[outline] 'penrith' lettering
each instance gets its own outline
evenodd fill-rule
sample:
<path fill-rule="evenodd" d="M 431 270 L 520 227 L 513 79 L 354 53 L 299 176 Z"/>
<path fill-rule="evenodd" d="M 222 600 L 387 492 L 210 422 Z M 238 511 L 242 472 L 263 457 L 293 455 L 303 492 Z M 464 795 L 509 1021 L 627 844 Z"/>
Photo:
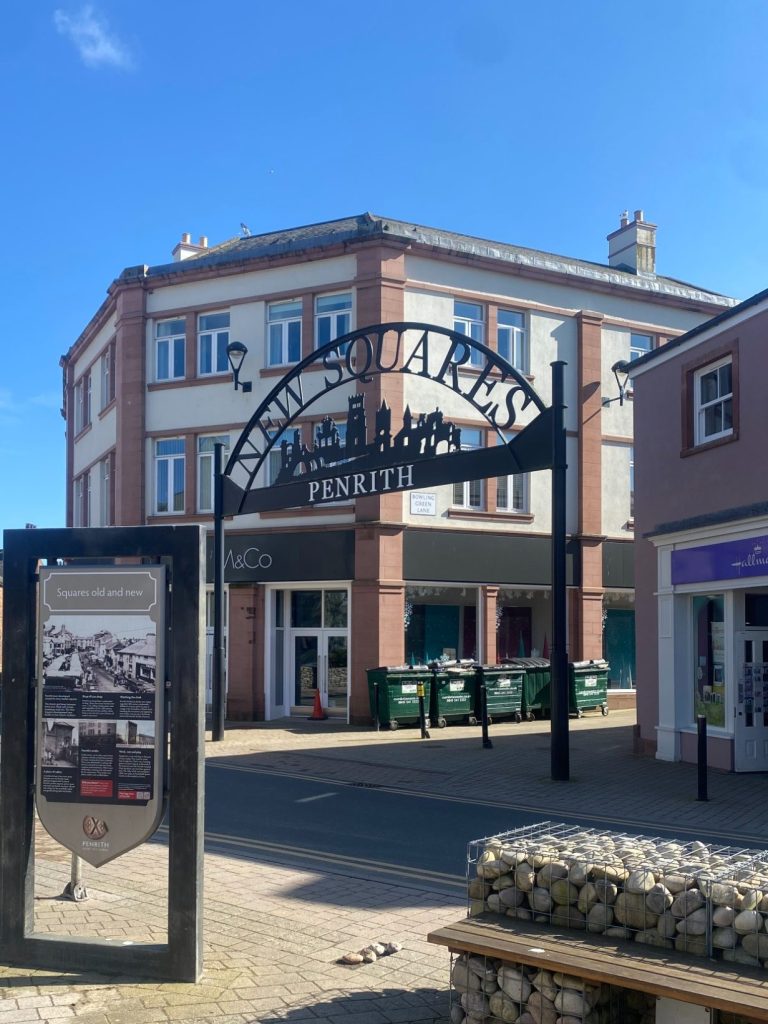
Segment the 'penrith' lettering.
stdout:
<path fill-rule="evenodd" d="M 355 497 L 409 489 L 413 486 L 413 465 L 405 465 L 357 472 L 309 482 L 309 503 L 336 501 L 355 498 Z"/>

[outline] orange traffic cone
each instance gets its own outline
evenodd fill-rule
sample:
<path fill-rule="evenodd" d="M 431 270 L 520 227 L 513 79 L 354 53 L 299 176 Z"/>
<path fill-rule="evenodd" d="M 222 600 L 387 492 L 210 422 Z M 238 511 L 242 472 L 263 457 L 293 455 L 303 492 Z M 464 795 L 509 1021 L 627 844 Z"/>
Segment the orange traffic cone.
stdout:
<path fill-rule="evenodd" d="M 328 718 L 327 714 L 322 706 L 319 690 L 315 691 L 313 711 L 309 719 L 315 721 L 325 720 Z"/>

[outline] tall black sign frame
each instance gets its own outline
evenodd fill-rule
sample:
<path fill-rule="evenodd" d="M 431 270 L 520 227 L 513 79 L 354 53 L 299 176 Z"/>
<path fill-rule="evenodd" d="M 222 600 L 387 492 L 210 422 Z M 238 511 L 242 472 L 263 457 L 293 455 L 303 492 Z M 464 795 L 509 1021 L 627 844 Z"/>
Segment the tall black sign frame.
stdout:
<path fill-rule="evenodd" d="M 304 506 L 482 478 L 547 469 L 552 471 L 551 775 L 554 781 L 569 780 L 568 673 L 566 638 L 566 446 L 563 361 L 552 362 L 552 404 L 548 408 L 525 375 L 494 350 L 467 335 L 433 324 L 409 321 L 377 324 L 357 329 L 320 347 L 286 372 L 259 405 L 235 444 L 226 466 L 222 466 L 223 445 L 214 447 L 214 585 L 213 740 L 221 740 L 224 733 L 224 517 Z M 343 449 L 332 418 L 327 416 L 312 449 L 301 442 L 299 430 L 289 431 L 306 410 L 338 388 L 354 389 L 357 395 L 349 398 L 350 414 L 358 415 L 357 393 L 377 376 L 394 372 L 442 385 L 469 403 L 499 435 L 498 447 L 462 452 L 458 429 L 438 410 L 414 423 L 407 407 L 401 429 L 393 433 L 390 410 L 382 402 L 372 431 L 363 423 L 350 439 L 349 420 Z M 280 452 L 280 469 L 273 484 L 259 487 L 259 477 L 273 452 Z M 519 428 L 518 419 L 531 405 L 539 414 Z"/>
<path fill-rule="evenodd" d="M 204 554 L 203 530 L 192 525 L 113 528 L 13 530 L 4 532 L 3 696 L 0 771 L 0 961 L 39 968 L 117 973 L 188 982 L 198 981 L 202 972 L 204 761 L 204 689 L 199 684 L 199 644 L 189 639 L 199 637 L 201 576 Z M 96 938 L 76 939 L 34 932 L 34 810 L 37 563 L 72 559 L 98 561 L 137 558 L 166 564 L 168 585 L 167 650 L 170 750 L 167 772 L 173 783 L 168 792 L 169 836 L 168 944 L 115 945 Z"/>

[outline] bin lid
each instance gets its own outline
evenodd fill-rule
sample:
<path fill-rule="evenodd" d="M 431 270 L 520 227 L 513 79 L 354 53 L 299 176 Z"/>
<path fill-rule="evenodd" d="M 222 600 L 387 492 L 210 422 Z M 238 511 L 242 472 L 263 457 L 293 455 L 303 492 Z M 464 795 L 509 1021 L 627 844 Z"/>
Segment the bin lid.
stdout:
<path fill-rule="evenodd" d="M 594 669 L 602 670 L 608 668 L 608 663 L 602 659 L 589 660 L 570 663 L 574 669 L 581 670 L 596 670 Z"/>
<path fill-rule="evenodd" d="M 427 665 L 400 665 L 398 666 L 381 666 L 375 669 L 368 671 L 374 671 L 383 672 L 391 674 L 403 674 L 426 673 L 430 670 Z"/>

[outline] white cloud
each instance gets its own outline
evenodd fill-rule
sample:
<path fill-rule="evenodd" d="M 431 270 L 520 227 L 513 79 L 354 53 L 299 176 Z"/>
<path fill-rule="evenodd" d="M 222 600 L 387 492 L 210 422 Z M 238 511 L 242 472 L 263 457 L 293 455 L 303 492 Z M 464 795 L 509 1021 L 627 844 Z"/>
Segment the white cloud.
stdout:
<path fill-rule="evenodd" d="M 105 20 L 99 16 L 92 6 L 86 5 L 75 12 L 69 12 L 58 8 L 54 13 L 54 23 L 57 31 L 72 41 L 86 66 L 94 68 L 109 66 L 130 71 L 134 65 L 133 59 L 127 47 L 111 32 Z"/>

